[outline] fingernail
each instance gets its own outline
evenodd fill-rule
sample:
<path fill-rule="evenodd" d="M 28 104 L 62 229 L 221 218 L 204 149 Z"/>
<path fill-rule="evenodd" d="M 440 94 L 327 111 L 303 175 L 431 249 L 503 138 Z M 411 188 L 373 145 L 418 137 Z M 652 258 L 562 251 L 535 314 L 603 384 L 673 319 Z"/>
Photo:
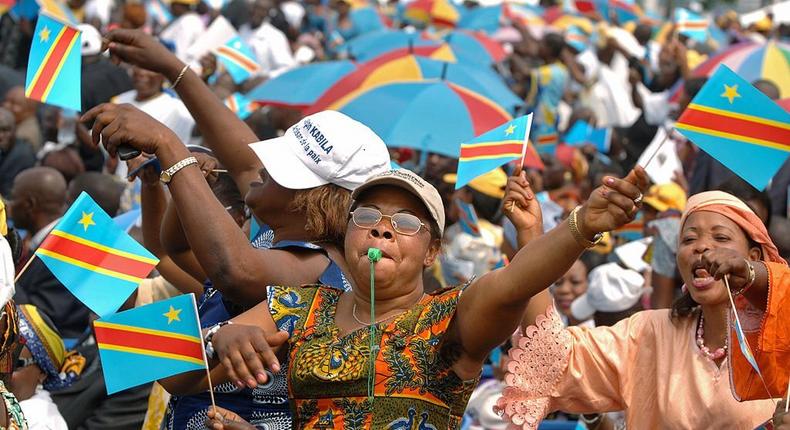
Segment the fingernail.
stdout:
<path fill-rule="evenodd" d="M 609 177 L 606 179 L 606 183 L 611 185 L 615 183 L 615 179 L 613 177 Z"/>
<path fill-rule="evenodd" d="M 263 384 L 267 382 L 267 378 L 265 374 L 261 373 L 260 372 L 257 376 L 258 382 L 261 384 Z"/>
<path fill-rule="evenodd" d="M 256 387 L 258 385 L 256 381 L 252 378 L 247 381 L 249 387 L 252 388 Z"/>
<path fill-rule="evenodd" d="M 239 380 L 234 383 L 240 388 L 244 388 L 245 385 L 244 384 L 242 381 Z"/>
<path fill-rule="evenodd" d="M 277 363 L 273 363 L 271 367 L 271 368 L 274 373 L 278 373 L 280 370 L 280 365 Z"/>

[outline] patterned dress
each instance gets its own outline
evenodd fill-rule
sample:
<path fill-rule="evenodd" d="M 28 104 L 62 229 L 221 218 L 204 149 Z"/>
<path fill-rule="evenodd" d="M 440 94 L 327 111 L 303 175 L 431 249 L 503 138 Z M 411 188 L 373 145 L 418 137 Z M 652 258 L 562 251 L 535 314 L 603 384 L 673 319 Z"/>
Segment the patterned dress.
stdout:
<path fill-rule="evenodd" d="M 334 321 L 337 304 L 342 294 L 340 290 L 317 285 L 298 288 L 269 287 L 268 296 L 278 298 L 269 302 L 271 312 L 279 328 L 289 332 L 288 386 L 295 428 L 338 429 L 407 429 L 434 430 L 459 428 L 466 404 L 479 379 L 463 381 L 451 369 L 457 349 L 442 341 L 456 310 L 461 288 L 444 289 L 423 297 L 414 307 L 391 320 L 379 323 L 377 327 L 374 399 L 371 403 L 367 396 L 369 368 L 369 329 L 364 327 L 343 336 Z"/>

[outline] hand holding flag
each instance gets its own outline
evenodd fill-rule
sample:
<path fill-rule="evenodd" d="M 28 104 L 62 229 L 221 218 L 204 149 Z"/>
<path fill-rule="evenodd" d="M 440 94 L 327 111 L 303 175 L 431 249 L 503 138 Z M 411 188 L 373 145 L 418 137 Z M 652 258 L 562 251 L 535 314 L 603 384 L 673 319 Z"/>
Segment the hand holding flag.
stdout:
<path fill-rule="evenodd" d="M 727 67 L 722 64 L 708 80 L 676 122 L 676 129 L 702 149 L 758 189 L 763 191 L 790 154 L 790 114 Z"/>

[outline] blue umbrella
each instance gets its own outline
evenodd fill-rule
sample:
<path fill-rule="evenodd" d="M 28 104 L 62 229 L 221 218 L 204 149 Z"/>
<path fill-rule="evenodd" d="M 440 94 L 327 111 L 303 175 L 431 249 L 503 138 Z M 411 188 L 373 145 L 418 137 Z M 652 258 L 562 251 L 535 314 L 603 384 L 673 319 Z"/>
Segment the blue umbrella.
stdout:
<path fill-rule="evenodd" d="M 351 61 L 344 60 L 314 63 L 293 69 L 265 82 L 247 93 L 247 98 L 258 102 L 262 104 L 266 104 L 296 108 L 304 108 L 311 105 L 329 88 L 344 76 L 356 69 L 356 65 Z"/>
<path fill-rule="evenodd" d="M 350 57 L 360 61 L 366 61 L 391 51 L 402 48 L 409 47 L 434 46 L 438 46 L 442 43 L 434 41 L 421 39 L 419 33 L 411 33 L 403 31 L 391 31 L 385 30 L 381 31 L 371 32 L 352 39 L 339 48 L 339 52 L 344 52 Z"/>
<path fill-rule="evenodd" d="M 460 144 L 473 138 L 510 120 L 510 115 L 490 100 L 472 91 L 446 81 L 433 80 L 429 81 L 385 84 L 363 92 L 335 108 L 373 129 L 390 147 L 406 147 L 435 153 L 454 158 L 458 158 Z"/>

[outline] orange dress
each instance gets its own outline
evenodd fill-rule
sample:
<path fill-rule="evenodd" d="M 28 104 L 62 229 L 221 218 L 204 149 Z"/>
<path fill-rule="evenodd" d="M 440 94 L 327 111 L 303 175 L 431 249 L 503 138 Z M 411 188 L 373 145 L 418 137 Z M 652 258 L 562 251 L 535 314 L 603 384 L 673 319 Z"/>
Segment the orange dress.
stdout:
<path fill-rule="evenodd" d="M 768 262 L 766 266 L 769 273 L 769 295 L 765 313 L 752 308 L 746 300 L 737 300 L 736 305 L 741 323 L 753 353 L 767 386 L 770 396 L 755 370 L 751 366 L 739 348 L 733 346 L 729 350 L 731 362 L 733 393 L 737 399 L 748 400 L 782 397 L 786 394 L 790 377 L 790 269 L 786 264 Z M 729 343 L 734 346 L 738 344 L 734 330 L 731 330 Z"/>
<path fill-rule="evenodd" d="M 703 356 L 695 342 L 695 332 L 699 314 L 672 321 L 667 309 L 640 312 L 611 327 L 582 328 L 574 327 L 564 328 L 556 311 L 552 307 L 541 316 L 510 351 L 506 379 L 507 387 L 496 407 L 514 424 L 525 429 L 535 429 L 545 414 L 558 410 L 574 413 L 624 411 L 627 429 L 699 429 L 706 428 L 751 430 L 772 417 L 774 405 L 770 399 L 739 403 L 731 394 L 727 358 L 719 367 Z"/>

